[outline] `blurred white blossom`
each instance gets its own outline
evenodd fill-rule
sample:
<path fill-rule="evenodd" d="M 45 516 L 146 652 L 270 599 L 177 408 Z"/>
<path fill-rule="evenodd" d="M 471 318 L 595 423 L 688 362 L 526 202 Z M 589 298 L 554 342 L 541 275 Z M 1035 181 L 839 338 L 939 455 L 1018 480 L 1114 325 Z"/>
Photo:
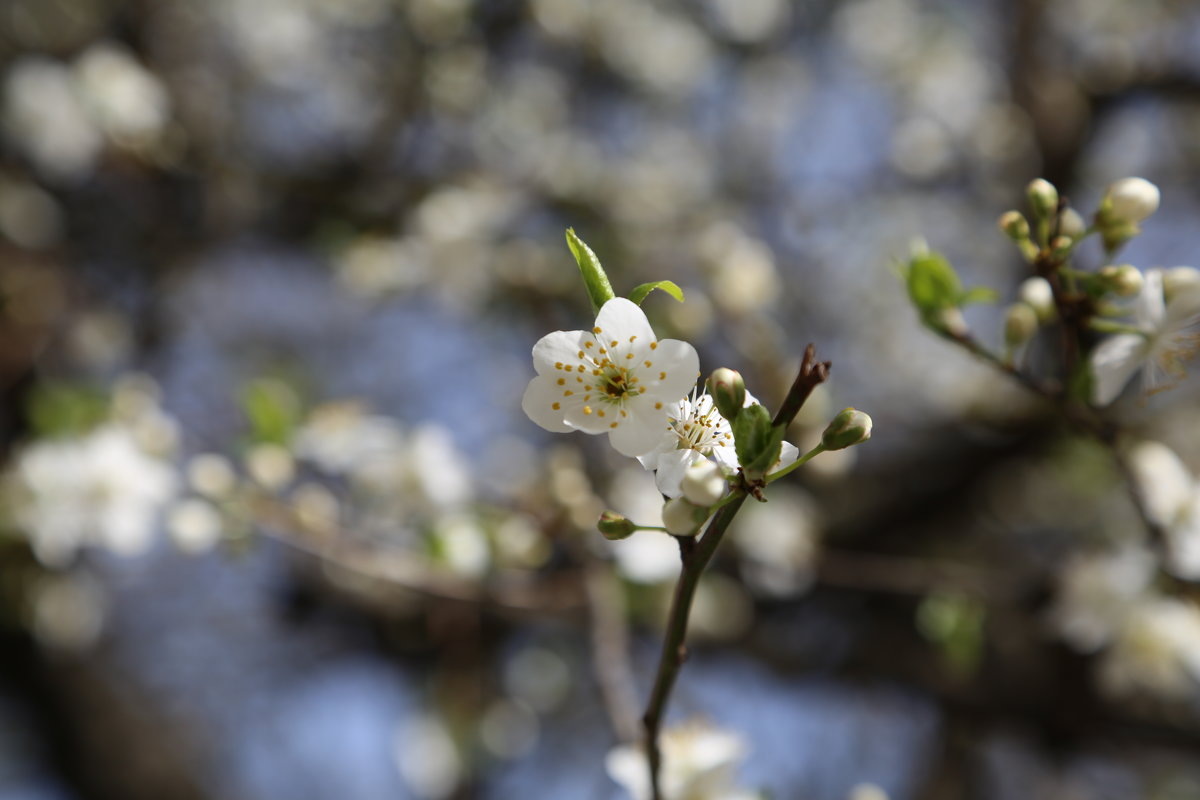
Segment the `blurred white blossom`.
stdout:
<path fill-rule="evenodd" d="M 1194 328 L 1200 321 L 1200 291 L 1186 291 L 1173 295 L 1169 303 L 1164 299 L 1162 270 L 1152 269 L 1146 273 L 1144 285 L 1134 304 L 1134 324 L 1138 333 L 1118 333 L 1107 338 L 1096 347 L 1091 356 L 1091 364 L 1095 381 L 1092 401 L 1102 406 L 1112 403 L 1136 372 L 1143 371 L 1143 391 L 1153 392 L 1168 388 L 1183 375 L 1183 360 L 1195 353 L 1199 339 Z"/>
<path fill-rule="evenodd" d="M 661 732 L 659 744 L 662 757 L 659 780 L 664 800 L 757 800 L 754 793 L 737 789 L 735 783 L 737 764 L 745 755 L 746 745 L 737 735 L 704 722 L 692 720 L 683 724 L 666 728 Z M 647 800 L 651 797 L 646 756 L 640 746 L 624 745 L 614 748 L 608 755 L 606 764 L 609 775 L 629 792 L 635 800 Z"/>
<path fill-rule="evenodd" d="M 89 171 L 103 146 L 103 137 L 91 118 L 79 96 L 70 71 L 64 64 L 43 57 L 27 56 L 18 60 L 9 68 L 4 87 L 4 124 L 9 136 L 34 162 L 41 171 L 54 178 L 75 178 Z"/>
<path fill-rule="evenodd" d="M 29 538 L 36 556 L 49 567 L 66 567 L 74 558 L 77 550 L 88 545 L 104 547 L 124 556 L 142 553 L 150 546 L 162 510 L 175 494 L 178 481 L 174 468 L 160 456 L 148 453 L 140 447 L 132 430 L 118 424 L 107 424 L 87 434 L 73 438 L 40 440 L 29 445 L 17 455 L 14 472 L 9 476 L 16 488 L 15 520 Z"/>

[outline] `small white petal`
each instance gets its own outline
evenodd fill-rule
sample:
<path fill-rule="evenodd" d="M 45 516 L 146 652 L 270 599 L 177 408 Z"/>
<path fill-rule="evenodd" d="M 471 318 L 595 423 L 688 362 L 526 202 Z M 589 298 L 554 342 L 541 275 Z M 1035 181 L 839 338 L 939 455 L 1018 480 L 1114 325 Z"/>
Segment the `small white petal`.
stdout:
<path fill-rule="evenodd" d="M 522 409 L 531 420 L 541 427 L 552 432 L 570 432 L 573 428 L 565 423 L 561 400 L 561 392 L 552 376 L 539 376 L 531 381 L 525 391 L 522 401 Z M 559 408 L 553 408 L 557 402 Z"/>
<path fill-rule="evenodd" d="M 610 443 L 623 455 L 634 457 L 645 454 L 655 447 L 659 441 L 661 429 L 666 420 L 665 414 L 661 416 L 651 413 L 637 413 L 631 407 L 629 416 L 619 422 L 617 428 L 610 429 Z"/>
<path fill-rule="evenodd" d="M 1162 287 L 1162 271 L 1158 269 L 1151 269 L 1146 272 L 1143 286 L 1137 297 L 1134 307 L 1138 326 L 1148 331 L 1157 330 L 1162 326 L 1165 318 L 1165 306 Z"/>
<path fill-rule="evenodd" d="M 680 340 L 666 339 L 658 341 L 653 367 L 647 369 L 642 384 L 648 393 L 660 399 L 669 398 L 672 402 L 688 393 L 695 384 L 699 373 L 699 362 L 698 355 L 693 346 Z"/>
<path fill-rule="evenodd" d="M 655 477 L 657 489 L 663 494 L 671 498 L 679 497 L 682 493 L 681 483 L 687 467 L 704 458 L 699 452 L 689 449 L 677 449 L 661 455 L 658 468 Z"/>
<path fill-rule="evenodd" d="M 556 331 L 542 337 L 535 345 L 532 352 L 534 367 L 538 374 L 555 376 L 564 374 L 561 369 L 555 369 L 567 364 L 579 364 L 578 352 L 583 348 L 583 342 L 590 336 L 582 331 Z"/>
<path fill-rule="evenodd" d="M 1142 366 L 1149 351 L 1147 340 L 1143 337 L 1136 334 L 1117 334 L 1106 339 L 1095 348 L 1091 359 L 1094 379 L 1093 394 L 1093 403 L 1099 406 L 1104 406 L 1113 402 L 1136 371 Z"/>
<path fill-rule="evenodd" d="M 1139 442 L 1129 451 L 1128 460 L 1135 484 L 1140 490 L 1147 513 L 1153 522 L 1161 526 L 1167 526 L 1174 522 L 1180 511 L 1190 500 L 1193 494 L 1195 482 L 1191 473 L 1175 453 L 1164 444 L 1152 441 Z"/>
<path fill-rule="evenodd" d="M 648 344 L 656 338 L 644 312 L 636 304 L 624 298 L 615 298 L 605 303 L 598 313 L 595 324 L 601 330 L 597 335 L 603 338 L 610 335 L 622 342 L 627 342 L 631 336 Z"/>

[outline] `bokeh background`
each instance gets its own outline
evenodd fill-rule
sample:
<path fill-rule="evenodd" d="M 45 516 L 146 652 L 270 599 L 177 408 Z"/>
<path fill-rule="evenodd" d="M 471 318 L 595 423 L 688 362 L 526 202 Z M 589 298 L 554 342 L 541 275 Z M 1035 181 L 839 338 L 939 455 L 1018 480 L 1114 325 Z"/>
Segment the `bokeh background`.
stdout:
<path fill-rule="evenodd" d="M 1142 267 L 1193 263 L 1200 238 L 1200 6 L 1180 0 L 694 0 L 0 0 L 0 456 L 0 796 L 3 800 L 344 798 L 619 798 L 604 755 L 627 735 L 648 687 L 676 561 L 674 542 L 650 532 L 610 544 L 593 527 L 603 507 L 652 523 L 660 506 L 651 475 L 598 440 L 543 433 L 519 411 L 533 341 L 550 330 L 589 327 L 591 313 L 562 234 L 571 225 L 601 256 L 618 291 L 663 278 L 684 287 L 684 305 L 656 293 L 644 305 L 660 334 L 694 342 L 704 371 L 732 365 L 767 404 L 778 403 L 809 341 L 833 364 L 833 379 L 807 406 L 791 436 L 804 450 L 836 410 L 851 403 L 874 416 L 875 438 L 856 451 L 822 456 L 743 516 L 702 587 L 672 719 L 700 717 L 744 740 L 739 783 L 787 800 L 839 800 L 863 782 L 904 798 L 1200 798 L 1199 627 L 1118 647 L 1080 647 L 1070 607 L 1058 579 L 1081 554 L 1140 535 L 1140 523 L 1105 450 L 1069 434 L 1021 388 L 921 329 L 894 271 L 916 236 L 949 255 L 966 280 L 1013 296 L 1024 266 L 993 222 L 1041 174 L 1086 211 L 1116 178 L 1139 174 L 1161 186 L 1164 206 L 1120 257 Z M 1132 436 L 1164 440 L 1200 469 L 1195 385 L 1114 410 Z M 967 316 L 983 341 L 999 342 L 1000 313 L 985 306 Z"/>

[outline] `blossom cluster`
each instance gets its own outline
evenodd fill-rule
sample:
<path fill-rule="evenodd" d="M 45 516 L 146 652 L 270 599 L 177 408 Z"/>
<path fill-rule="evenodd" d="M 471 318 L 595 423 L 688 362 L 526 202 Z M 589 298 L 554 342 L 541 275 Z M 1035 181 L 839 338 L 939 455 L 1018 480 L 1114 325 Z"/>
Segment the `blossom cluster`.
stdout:
<path fill-rule="evenodd" d="M 626 298 L 614 297 L 603 303 L 590 330 L 556 331 L 541 338 L 532 350 L 536 375 L 523 394 L 522 407 L 531 420 L 548 431 L 605 434 L 619 454 L 636 458 L 646 470 L 654 471 L 657 489 L 668 499 L 661 513 L 666 532 L 676 535 L 695 535 L 740 473 L 751 473 L 760 481 L 766 474 L 789 469 L 801 455 L 794 444 L 778 440 L 768 463 L 752 465 L 740 457 L 732 421 L 744 410 L 747 416 L 756 411 L 767 430 L 769 416 L 733 370 L 719 369 L 709 383 L 713 391 L 697 388 L 699 357 L 692 345 L 675 339 L 658 339 L 639 306 Z M 836 442 L 828 436 L 819 450 L 837 450 L 863 441 L 870 437 L 870 418 L 849 408 L 853 421 Z M 639 528 L 619 514 L 608 512 L 600 520 L 600 530 L 611 539 L 625 538 Z"/>
<path fill-rule="evenodd" d="M 994 300 L 999 294 L 989 289 L 963 290 L 953 269 L 943 257 L 926 251 L 915 254 L 904 272 L 911 298 L 925 324 L 945 338 L 998 365 L 1043 396 L 1059 402 L 1072 413 L 1067 420 L 1111 449 L 1147 533 L 1125 537 L 1117 547 L 1072 556 L 1062 570 L 1049 622 L 1063 640 L 1077 651 L 1096 655 L 1100 688 L 1114 696 L 1151 694 L 1171 698 L 1195 696 L 1200 673 L 1200 606 L 1171 587 L 1200 579 L 1200 483 L 1171 448 L 1161 442 L 1120 438 L 1110 408 L 1140 372 L 1143 397 L 1173 387 L 1184 375 L 1184 365 L 1200 343 L 1200 270 L 1190 266 L 1139 268 L 1114 257 L 1159 208 L 1160 189 L 1145 178 L 1129 177 L 1110 184 L 1089 220 L 1043 178 L 1027 185 L 1028 217 L 1015 209 L 1001 215 L 997 227 L 1012 240 L 1033 273 L 1020 282 L 1016 300 L 1005 309 L 1002 352 L 994 353 L 974 336 L 961 311 L 967 303 Z M 1047 377 L 1035 370 L 1045 362 L 1029 356 L 1041 332 L 1054 328 L 1057 336 L 1044 342 L 1064 343 L 1059 374 Z M 1098 238 L 1105 260 L 1100 268 L 1086 269 L 1079 264 L 1082 242 Z"/>

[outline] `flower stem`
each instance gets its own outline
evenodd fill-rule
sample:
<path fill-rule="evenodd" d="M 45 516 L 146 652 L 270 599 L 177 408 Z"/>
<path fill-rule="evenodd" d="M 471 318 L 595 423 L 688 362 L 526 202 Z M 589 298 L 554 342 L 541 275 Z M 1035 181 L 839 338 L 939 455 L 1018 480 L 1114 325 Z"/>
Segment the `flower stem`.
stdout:
<path fill-rule="evenodd" d="M 728 527 L 745 501 L 749 489 L 743 477 L 730 494 L 712 507 L 716 512 L 699 538 L 678 537 L 681 559 L 681 572 L 672 598 L 664 640 L 653 688 L 642 720 L 650 779 L 652 800 L 664 800 L 659 782 L 661 759 L 659 736 L 662 722 L 676 678 L 687 656 L 685 641 L 690 610 L 701 575 L 716 551 Z M 830 362 L 816 362 L 815 349 L 811 343 L 805 350 L 799 371 L 772 424 L 785 427 L 791 423 L 815 387 L 828 378 Z M 813 453 L 801 459 L 801 463 L 811 457 Z"/>
<path fill-rule="evenodd" d="M 728 526 L 746 499 L 746 491 L 738 489 L 728 497 L 732 499 L 718 511 L 699 540 L 680 538 L 681 571 L 671 603 L 667 628 L 654 685 L 642 720 L 646 738 L 646 747 L 651 780 L 652 799 L 663 800 L 658 780 L 661 763 L 661 753 L 658 742 L 662 720 L 673 686 L 687 654 L 685 638 L 692 602 L 702 573 L 714 554 Z"/>
<path fill-rule="evenodd" d="M 768 484 L 789 474 L 810 460 L 817 455 L 826 451 L 824 445 L 819 443 L 814 448 L 798 458 L 795 462 L 767 476 L 764 481 Z"/>
<path fill-rule="evenodd" d="M 1126 334 L 1132 334 L 1144 337 L 1147 337 L 1147 332 L 1136 326 L 1108 320 L 1093 318 L 1088 320 L 1088 327 L 1095 331 L 1103 333 Z"/>

